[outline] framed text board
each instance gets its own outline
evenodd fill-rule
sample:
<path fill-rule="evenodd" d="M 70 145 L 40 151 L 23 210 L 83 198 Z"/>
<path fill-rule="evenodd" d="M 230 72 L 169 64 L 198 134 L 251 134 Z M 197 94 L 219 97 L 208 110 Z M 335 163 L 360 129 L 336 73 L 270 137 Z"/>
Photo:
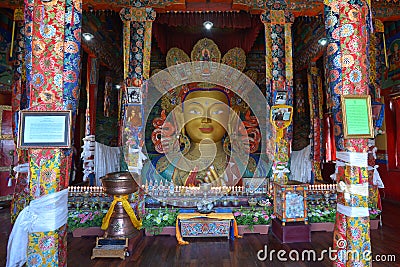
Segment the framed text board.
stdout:
<path fill-rule="evenodd" d="M 71 148 L 71 127 L 72 115 L 70 110 L 64 111 L 30 111 L 22 110 L 19 115 L 19 122 L 18 145 L 19 148 Z"/>
<path fill-rule="evenodd" d="M 341 99 L 343 118 L 343 126 L 344 138 L 373 138 L 374 136 L 372 116 L 371 107 L 371 99 L 369 95 L 342 95 Z"/>

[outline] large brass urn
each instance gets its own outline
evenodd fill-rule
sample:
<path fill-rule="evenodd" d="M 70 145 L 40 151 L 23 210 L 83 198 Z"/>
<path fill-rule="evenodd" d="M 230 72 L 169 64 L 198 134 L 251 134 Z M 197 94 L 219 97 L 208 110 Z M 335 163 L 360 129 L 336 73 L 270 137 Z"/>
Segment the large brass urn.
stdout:
<path fill-rule="evenodd" d="M 104 191 L 108 194 L 114 196 L 115 205 L 111 205 L 109 212 L 112 212 L 111 218 L 109 219 L 108 228 L 104 229 L 105 233 L 104 237 L 109 238 L 129 238 L 133 237 L 138 234 L 138 230 L 134 226 L 131 219 L 123 205 L 123 201 L 127 199 L 129 194 L 136 192 L 138 188 L 137 184 L 132 176 L 138 174 L 132 174 L 128 172 L 113 172 L 115 173 L 110 173 L 101 178 Z M 127 205 L 128 202 L 124 203 Z M 103 225 L 104 227 L 104 220 Z"/>

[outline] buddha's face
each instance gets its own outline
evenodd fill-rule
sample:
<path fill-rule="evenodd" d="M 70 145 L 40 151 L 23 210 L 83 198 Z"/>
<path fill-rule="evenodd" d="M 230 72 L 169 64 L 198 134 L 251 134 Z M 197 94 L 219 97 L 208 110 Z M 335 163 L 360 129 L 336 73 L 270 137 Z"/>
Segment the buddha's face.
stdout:
<path fill-rule="evenodd" d="M 189 93 L 184 102 L 183 111 L 186 132 L 192 141 L 198 143 L 206 139 L 214 141 L 212 142 L 217 142 L 221 141 L 226 132 L 226 128 L 229 120 L 229 103 L 227 97 L 223 92 L 217 91 L 195 91 L 190 93 Z"/>

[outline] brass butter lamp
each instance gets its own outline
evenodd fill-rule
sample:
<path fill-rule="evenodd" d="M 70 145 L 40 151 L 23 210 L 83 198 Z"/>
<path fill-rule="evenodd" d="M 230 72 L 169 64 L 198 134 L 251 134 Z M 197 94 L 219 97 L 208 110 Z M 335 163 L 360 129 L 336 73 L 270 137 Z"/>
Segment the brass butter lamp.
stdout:
<path fill-rule="evenodd" d="M 105 231 L 104 238 L 131 238 L 137 235 L 142 223 L 136 216 L 128 200 L 129 194 L 136 192 L 139 188 L 132 175 L 139 176 L 135 173 L 125 172 L 113 172 L 115 173 L 110 173 L 101 178 L 104 192 L 110 195 L 115 196 L 106 215 L 103 219 L 101 228 Z"/>

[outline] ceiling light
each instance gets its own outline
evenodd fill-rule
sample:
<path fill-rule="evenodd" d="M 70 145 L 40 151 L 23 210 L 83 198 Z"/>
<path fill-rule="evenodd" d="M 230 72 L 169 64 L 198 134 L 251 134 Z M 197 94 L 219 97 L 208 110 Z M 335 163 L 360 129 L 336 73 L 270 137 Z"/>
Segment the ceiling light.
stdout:
<path fill-rule="evenodd" d="M 88 41 L 92 40 L 94 37 L 94 35 L 90 33 L 83 33 L 82 35 L 85 40 Z"/>
<path fill-rule="evenodd" d="M 115 88 L 118 90 L 122 87 L 118 84 L 114 86 L 116 87 Z"/>
<path fill-rule="evenodd" d="M 318 42 L 321 46 L 325 46 L 327 43 L 327 38 L 322 38 L 318 40 Z"/>
<path fill-rule="evenodd" d="M 213 27 L 213 23 L 210 21 L 205 21 L 203 24 L 204 27 L 208 30 L 209 30 Z"/>

